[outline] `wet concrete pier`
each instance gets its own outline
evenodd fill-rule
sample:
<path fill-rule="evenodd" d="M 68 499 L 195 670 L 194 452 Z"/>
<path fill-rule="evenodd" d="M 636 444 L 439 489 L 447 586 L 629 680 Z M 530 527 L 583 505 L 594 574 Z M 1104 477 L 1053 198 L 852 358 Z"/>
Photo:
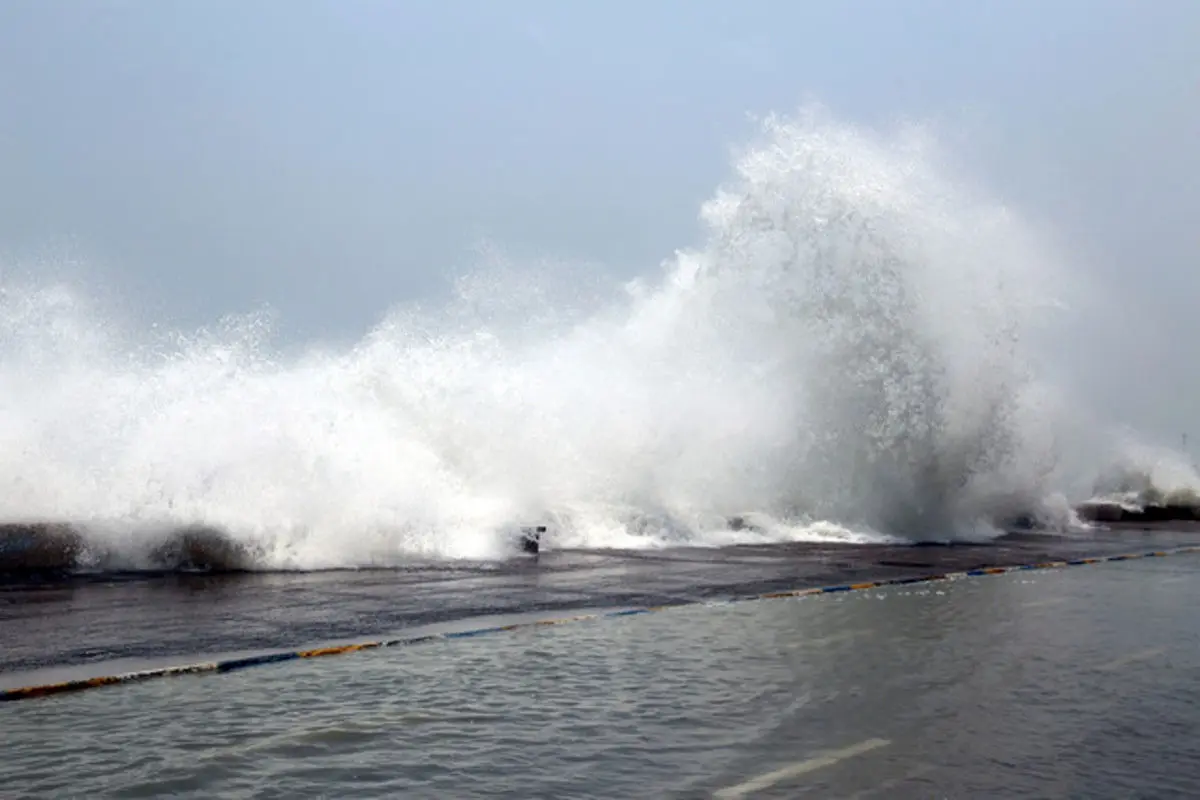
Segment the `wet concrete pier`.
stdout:
<path fill-rule="evenodd" d="M 640 551 L 543 550 L 533 558 L 515 546 L 513 558 L 504 561 L 428 563 L 404 568 L 303 573 L 241 572 L 243 552 L 200 528 L 169 536 L 158 552 L 159 571 L 75 574 L 71 571 L 84 543 L 69 528 L 47 524 L 4 527 L 2 557 L 24 566 L 0 583 L 0 674 L 106 662 L 115 659 L 137 662 L 207 653 L 296 646 L 403 632 L 407 628 L 493 615 L 561 612 L 592 608 L 666 605 L 841 583 L 909 577 L 985 567 L 1026 564 L 1197 544 L 1200 539 L 1199 522 L 1145 518 L 1107 523 L 1069 536 L 1017 531 L 989 543 L 915 546 L 811 543 Z"/>

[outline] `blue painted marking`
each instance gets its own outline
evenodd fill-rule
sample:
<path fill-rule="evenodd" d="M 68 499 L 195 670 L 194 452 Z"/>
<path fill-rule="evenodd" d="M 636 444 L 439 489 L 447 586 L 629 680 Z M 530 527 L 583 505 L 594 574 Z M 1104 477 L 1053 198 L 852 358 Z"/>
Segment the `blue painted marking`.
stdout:
<path fill-rule="evenodd" d="M 502 627 L 490 627 L 464 631 L 452 632 L 443 634 L 443 638 L 467 638 L 486 634 L 499 632 L 505 629 Z"/>
<path fill-rule="evenodd" d="M 299 654 L 294 652 L 254 656 L 217 662 L 217 672 L 227 672 L 255 666 L 292 660 L 299 658 Z"/>
<path fill-rule="evenodd" d="M 835 586 L 822 587 L 821 592 L 825 593 L 846 592 L 851 591 L 851 585 L 837 585 Z"/>
<path fill-rule="evenodd" d="M 437 634 L 431 634 L 429 635 L 424 635 L 395 640 L 388 644 L 395 645 L 414 645 L 429 642 L 443 637 Z"/>
<path fill-rule="evenodd" d="M 636 608 L 638 609 L 633 609 L 611 612 L 604 615 L 606 617 L 620 617 L 637 615 L 649 613 L 650 609 L 646 608 Z"/>

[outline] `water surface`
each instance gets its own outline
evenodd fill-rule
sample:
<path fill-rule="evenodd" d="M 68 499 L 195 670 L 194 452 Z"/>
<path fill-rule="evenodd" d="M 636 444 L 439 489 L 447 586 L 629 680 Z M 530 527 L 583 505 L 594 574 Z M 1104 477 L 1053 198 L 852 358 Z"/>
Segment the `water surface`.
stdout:
<path fill-rule="evenodd" d="M 677 608 L 665 612 L 277 665 L 225 675 L 184 677 L 9 704 L 3 710 L 6 748 L 0 783 L 20 797 L 292 797 L 296 796 L 465 798 L 1192 797 L 1200 781 L 1200 641 L 1193 610 L 1200 599 L 1199 558 L 1173 557 L 788 600 Z"/>

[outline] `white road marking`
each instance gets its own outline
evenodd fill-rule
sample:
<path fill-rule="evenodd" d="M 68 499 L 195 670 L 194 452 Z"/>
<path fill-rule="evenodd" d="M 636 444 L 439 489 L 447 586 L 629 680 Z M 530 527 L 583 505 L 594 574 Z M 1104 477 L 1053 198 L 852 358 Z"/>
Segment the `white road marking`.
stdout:
<path fill-rule="evenodd" d="M 849 630 L 836 633 L 820 638 L 807 640 L 807 644 L 819 644 L 823 645 L 836 644 L 859 638 L 867 634 L 867 631 L 861 630 Z"/>
<path fill-rule="evenodd" d="M 890 741 L 882 739 L 870 739 L 870 740 L 787 766 L 772 772 L 761 775 L 744 783 L 718 790 L 713 796 L 715 800 L 735 800 L 779 783 L 837 763 L 846 759 L 889 745 Z"/>
<path fill-rule="evenodd" d="M 1033 608 L 1053 606 L 1065 603 L 1067 598 L 1061 597 L 1052 597 L 1043 599 L 1030 601 L 1023 604 L 1025 608 Z"/>
<path fill-rule="evenodd" d="M 1122 657 L 1098 666 L 1096 668 L 1101 671 L 1113 671 L 1137 662 L 1149 660 L 1164 654 L 1167 648 L 1163 647 L 1157 647 L 1134 652 Z"/>
<path fill-rule="evenodd" d="M 789 650 L 808 650 L 836 645 L 866 636 L 869 632 L 864 630 L 848 630 L 816 638 L 798 638 L 788 645 Z"/>

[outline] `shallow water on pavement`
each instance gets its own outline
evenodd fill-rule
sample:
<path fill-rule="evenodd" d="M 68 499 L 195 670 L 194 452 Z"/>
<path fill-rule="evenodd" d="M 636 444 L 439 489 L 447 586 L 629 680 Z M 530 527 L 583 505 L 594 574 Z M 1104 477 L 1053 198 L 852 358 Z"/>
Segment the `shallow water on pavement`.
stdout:
<path fill-rule="evenodd" d="M 472 798 L 1193 797 L 1200 783 L 1200 631 L 1193 612 L 1200 598 L 1200 557 L 1176 556 L 805 598 L 678 608 L 656 613 L 273 665 L 237 673 L 173 678 L 0 705 L 5 745 L 0 784 L 15 797 L 291 797 L 295 796 Z"/>

